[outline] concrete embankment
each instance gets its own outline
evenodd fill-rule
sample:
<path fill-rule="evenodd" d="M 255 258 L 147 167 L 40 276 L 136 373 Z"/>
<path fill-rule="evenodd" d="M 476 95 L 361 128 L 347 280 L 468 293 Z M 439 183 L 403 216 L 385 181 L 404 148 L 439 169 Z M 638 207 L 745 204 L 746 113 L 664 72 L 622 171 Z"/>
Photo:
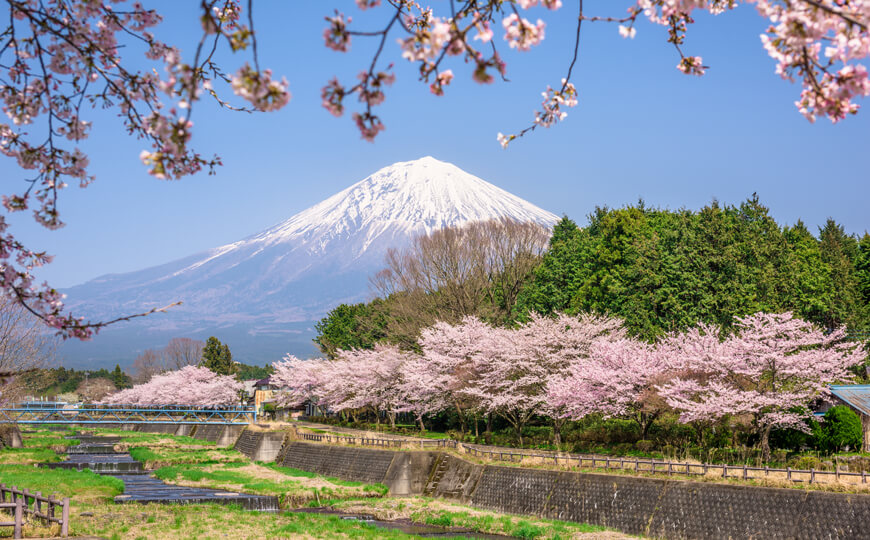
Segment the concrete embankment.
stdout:
<path fill-rule="evenodd" d="M 214 442 L 221 447 L 233 447 L 247 426 L 244 425 L 198 424 L 150 423 L 142 424 L 120 423 L 118 424 L 100 424 L 99 427 L 118 429 L 129 431 L 136 431 L 146 433 L 151 433 L 193 437 L 197 439 Z M 82 425 L 83 429 L 87 429 L 88 425 Z"/>
<path fill-rule="evenodd" d="M 393 495 L 424 494 L 454 500 L 485 509 L 600 525 L 633 534 L 672 539 L 719 538 L 741 539 L 760 538 L 807 539 L 870 539 L 870 495 L 836 493 L 806 490 L 756 487 L 752 486 L 534 469 L 477 464 L 440 452 L 390 451 L 289 442 L 277 458 L 278 464 L 349 480 L 386 483 Z"/>

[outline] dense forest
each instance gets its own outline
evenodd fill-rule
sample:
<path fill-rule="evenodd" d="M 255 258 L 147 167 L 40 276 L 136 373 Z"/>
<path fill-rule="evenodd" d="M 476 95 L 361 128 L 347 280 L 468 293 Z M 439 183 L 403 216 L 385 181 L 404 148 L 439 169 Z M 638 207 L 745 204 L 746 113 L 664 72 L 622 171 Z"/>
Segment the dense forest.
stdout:
<path fill-rule="evenodd" d="M 632 334 L 650 341 L 670 331 L 682 330 L 702 321 L 728 327 L 736 317 L 759 312 L 792 312 L 827 329 L 845 324 L 854 335 L 865 335 L 870 328 L 870 235 L 854 236 L 830 218 L 815 234 L 802 223 L 779 225 L 755 195 L 737 206 L 723 205 L 715 201 L 698 211 L 649 208 L 643 202 L 617 209 L 597 208 L 582 227 L 566 217 L 555 226 L 547 248 L 538 254 L 528 241 L 515 243 L 526 250 L 514 252 L 533 256 L 534 264 L 483 267 L 470 288 L 480 292 L 459 308 L 455 306 L 456 284 L 449 279 L 434 280 L 439 286 L 417 291 L 394 287 L 378 287 L 385 294 L 369 303 L 338 306 L 317 324 L 316 342 L 328 357 L 338 349 L 369 348 L 381 340 L 414 349 L 419 330 L 438 319 L 453 323 L 470 314 L 497 325 L 510 326 L 527 319 L 529 313 L 592 312 L 621 317 Z M 424 258 L 426 253 L 417 246 L 389 260 L 386 276 L 396 281 L 396 260 L 409 257 Z M 467 252 L 484 250 L 494 238 L 477 235 L 461 240 L 479 244 L 464 246 Z M 438 270 L 461 266 L 445 255 Z M 507 282 L 520 290 L 514 295 L 505 294 Z M 510 273 L 513 282 L 498 273 Z M 476 273 L 466 272 L 455 281 Z"/>

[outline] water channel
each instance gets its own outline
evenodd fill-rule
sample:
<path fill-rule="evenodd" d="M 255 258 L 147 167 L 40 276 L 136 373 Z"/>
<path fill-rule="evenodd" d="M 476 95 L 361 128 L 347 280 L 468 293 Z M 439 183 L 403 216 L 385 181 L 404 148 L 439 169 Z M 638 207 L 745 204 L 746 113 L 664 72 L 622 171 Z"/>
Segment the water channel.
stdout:
<path fill-rule="evenodd" d="M 113 498 L 116 503 L 139 503 L 188 504 L 211 503 L 236 504 L 246 509 L 264 512 L 279 512 L 278 497 L 222 491 L 214 489 L 189 487 L 167 484 L 151 475 L 140 462 L 132 458 L 129 453 L 116 451 L 114 446 L 122 440 L 118 437 L 94 436 L 86 432 L 67 437 L 80 440 L 80 445 L 68 447 L 66 461 L 42 464 L 43 467 L 82 470 L 89 469 L 96 473 L 116 477 L 124 482 L 124 493 Z M 379 520 L 369 515 L 344 513 L 328 508 L 293 509 L 297 513 L 337 515 L 344 519 L 364 522 L 380 528 L 400 531 L 421 537 L 442 537 L 504 540 L 512 537 L 480 533 L 464 529 L 418 524 L 406 519 L 389 521 Z"/>

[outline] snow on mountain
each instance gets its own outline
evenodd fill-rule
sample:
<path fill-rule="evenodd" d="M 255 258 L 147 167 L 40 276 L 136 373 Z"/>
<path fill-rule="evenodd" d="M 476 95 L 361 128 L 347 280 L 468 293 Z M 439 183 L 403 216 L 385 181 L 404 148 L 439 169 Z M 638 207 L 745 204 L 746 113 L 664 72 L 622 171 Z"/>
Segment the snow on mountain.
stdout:
<path fill-rule="evenodd" d="M 145 318 L 138 325 L 178 332 L 195 327 L 245 325 L 254 328 L 259 324 L 274 327 L 283 323 L 317 320 L 338 303 L 365 300 L 368 295 L 367 277 L 382 267 L 386 249 L 403 247 L 416 235 L 470 222 L 504 218 L 553 225 L 558 217 L 446 162 L 426 157 L 417 160 L 393 164 L 281 223 L 248 238 L 166 264 L 131 273 L 103 276 L 68 290 L 68 306 L 77 313 L 96 319 L 137 312 L 181 300 L 184 304 L 170 314 Z"/>

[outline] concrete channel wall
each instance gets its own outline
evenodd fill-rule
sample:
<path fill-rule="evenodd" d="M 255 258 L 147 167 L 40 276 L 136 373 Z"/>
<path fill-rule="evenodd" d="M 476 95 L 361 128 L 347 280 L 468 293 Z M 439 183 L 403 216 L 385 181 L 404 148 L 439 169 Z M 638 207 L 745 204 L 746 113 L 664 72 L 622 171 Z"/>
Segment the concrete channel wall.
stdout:
<path fill-rule="evenodd" d="M 446 498 L 486 509 L 601 525 L 631 534 L 670 539 L 863 539 L 870 538 L 870 495 L 749 486 L 533 469 L 476 464 L 439 452 L 390 451 L 289 442 L 277 458 L 278 464 L 349 480 L 386 483 L 393 495 L 422 494 Z"/>
<path fill-rule="evenodd" d="M 257 431 L 250 429 L 245 429 L 238 438 L 235 443 L 234 448 L 244 454 L 253 461 L 274 462 L 278 456 L 282 448 L 286 434 L 282 432 Z"/>
<path fill-rule="evenodd" d="M 244 425 L 222 425 L 216 424 L 210 425 L 154 423 L 146 424 L 122 424 L 99 424 L 100 427 L 142 432 L 183 436 L 188 436 L 202 440 L 214 442 L 221 447 L 233 447 L 247 426 Z M 86 430 L 94 425 L 82 424 L 78 426 Z"/>

